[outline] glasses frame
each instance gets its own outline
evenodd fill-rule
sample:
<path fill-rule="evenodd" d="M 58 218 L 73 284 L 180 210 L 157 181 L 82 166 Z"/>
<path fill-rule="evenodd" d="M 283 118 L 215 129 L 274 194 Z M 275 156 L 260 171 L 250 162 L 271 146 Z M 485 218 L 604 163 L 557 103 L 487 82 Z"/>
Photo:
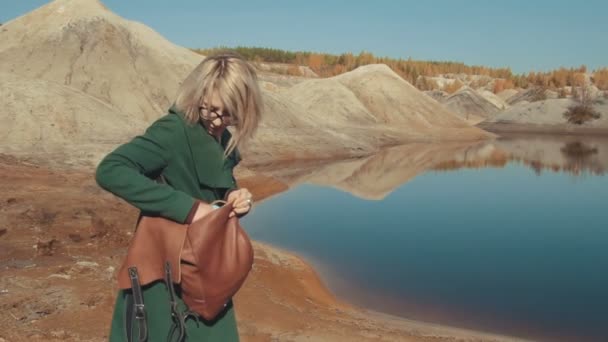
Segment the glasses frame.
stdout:
<path fill-rule="evenodd" d="M 218 118 L 219 118 L 224 125 L 229 126 L 235 126 L 237 123 L 233 116 L 225 111 L 221 114 L 217 112 L 217 109 L 211 111 L 208 106 L 204 105 L 199 105 L 199 114 L 202 119 L 206 121 L 213 121 Z M 205 110 L 208 114 L 206 115 L 202 114 Z"/>

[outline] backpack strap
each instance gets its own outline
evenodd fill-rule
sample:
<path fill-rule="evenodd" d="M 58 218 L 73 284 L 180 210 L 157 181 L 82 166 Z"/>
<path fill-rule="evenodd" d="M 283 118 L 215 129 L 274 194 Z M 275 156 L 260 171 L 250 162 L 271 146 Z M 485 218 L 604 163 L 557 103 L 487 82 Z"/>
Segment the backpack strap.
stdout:
<path fill-rule="evenodd" d="M 146 341 L 148 333 L 147 328 L 147 322 L 142 290 L 139 280 L 138 272 L 136 267 L 130 267 L 128 270 L 132 288 L 132 292 L 131 297 L 134 304 L 130 305 L 130 300 L 127 301 L 127 305 L 133 310 L 127 318 L 129 321 L 127 332 L 128 332 L 127 338 L 129 342 L 132 341 L 133 320 L 135 319 L 138 330 L 138 341 L 141 342 Z"/>
<path fill-rule="evenodd" d="M 177 296 L 175 291 L 173 282 L 172 278 L 171 265 L 168 260 L 165 264 L 165 277 L 164 281 L 169 295 L 169 300 L 171 311 L 171 316 L 174 324 L 172 326 L 168 337 L 168 341 L 173 341 L 173 337 L 177 331 L 177 342 L 183 342 L 187 336 L 187 332 L 185 328 L 186 324 L 185 322 L 188 317 L 192 316 L 196 319 L 195 313 L 189 310 L 187 310 L 182 313 L 179 312 L 178 307 L 178 303 L 176 299 Z M 198 319 L 196 322 L 198 327 Z"/>

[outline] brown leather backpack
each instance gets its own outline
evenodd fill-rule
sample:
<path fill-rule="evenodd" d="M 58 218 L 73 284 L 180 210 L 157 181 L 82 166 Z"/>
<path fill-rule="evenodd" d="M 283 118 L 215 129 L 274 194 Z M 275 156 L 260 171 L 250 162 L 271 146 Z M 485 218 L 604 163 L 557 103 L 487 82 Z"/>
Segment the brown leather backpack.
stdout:
<path fill-rule="evenodd" d="M 242 228 L 237 217 L 228 217 L 233 208 L 231 203 L 226 203 L 221 207 L 210 212 L 200 219 L 189 224 L 182 224 L 160 217 L 141 216 L 133 238 L 128 249 L 127 255 L 118 273 L 119 288 L 128 289 L 132 287 L 128 269 L 133 266 L 137 268 L 140 284 L 143 286 L 157 280 L 165 279 L 165 264 L 169 261 L 170 267 L 174 271 L 173 282 L 181 284 L 182 298 L 190 310 L 197 313 L 207 320 L 212 320 L 223 310 L 227 303 L 243 284 L 253 265 L 253 250 L 251 242 L 247 234 Z"/>

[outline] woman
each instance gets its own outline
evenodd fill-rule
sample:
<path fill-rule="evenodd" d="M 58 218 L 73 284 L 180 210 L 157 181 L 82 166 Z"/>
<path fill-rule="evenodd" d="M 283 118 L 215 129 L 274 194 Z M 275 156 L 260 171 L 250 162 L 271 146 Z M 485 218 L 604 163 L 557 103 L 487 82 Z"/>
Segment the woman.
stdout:
<path fill-rule="evenodd" d="M 96 180 L 101 187 L 122 198 L 145 213 L 159 215 L 180 223 L 190 223 L 199 219 L 214 209 L 209 203 L 220 198 L 233 203 L 234 208 L 230 215 L 242 216 L 249 212 L 253 203 L 251 193 L 246 189 L 237 187 L 232 171 L 240 160 L 238 147 L 252 137 L 260 120 L 262 105 L 255 69 L 236 53 L 223 53 L 207 57 L 194 69 L 179 88 L 175 102 L 168 113 L 153 123 L 142 135 L 119 147 L 105 157 L 97 167 Z M 177 328 L 171 314 L 168 289 L 162 280 L 143 286 L 143 297 L 145 306 L 148 341 L 166 341 L 176 336 L 174 332 Z M 185 321 L 186 341 L 239 341 L 233 305 L 231 300 L 223 312 L 211 322 L 203 320 L 199 315 L 187 315 Z M 116 299 L 109 341 L 128 341 L 133 331 L 138 335 L 137 325 L 126 312 L 130 306 L 127 299 L 132 298 L 131 290 L 120 290 Z M 188 309 L 182 300 L 178 297 L 178 306 L 183 313 Z M 165 183 L 153 181 L 162 174 Z M 228 130 L 228 126 L 234 126 L 233 134 Z M 175 285 L 175 291 L 179 297 L 179 286 Z"/>

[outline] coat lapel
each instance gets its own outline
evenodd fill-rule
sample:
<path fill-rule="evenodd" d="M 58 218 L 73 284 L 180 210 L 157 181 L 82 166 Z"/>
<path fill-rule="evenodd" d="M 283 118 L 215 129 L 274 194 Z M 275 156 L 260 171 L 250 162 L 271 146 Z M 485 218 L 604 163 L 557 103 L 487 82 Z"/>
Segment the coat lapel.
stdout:
<path fill-rule="evenodd" d="M 232 157 L 224 160 L 223 155 L 224 151 L 222 146 L 209 134 L 206 132 L 201 124 L 189 124 L 185 119 L 183 113 L 178 112 L 172 107 L 170 111 L 181 116 L 184 120 L 186 136 L 190 149 L 193 163 L 195 167 L 198 180 L 201 185 L 214 188 L 230 188 L 234 185 L 232 177 L 231 166 Z M 226 142 L 230 137 L 230 132 L 225 130 L 221 141 Z"/>

